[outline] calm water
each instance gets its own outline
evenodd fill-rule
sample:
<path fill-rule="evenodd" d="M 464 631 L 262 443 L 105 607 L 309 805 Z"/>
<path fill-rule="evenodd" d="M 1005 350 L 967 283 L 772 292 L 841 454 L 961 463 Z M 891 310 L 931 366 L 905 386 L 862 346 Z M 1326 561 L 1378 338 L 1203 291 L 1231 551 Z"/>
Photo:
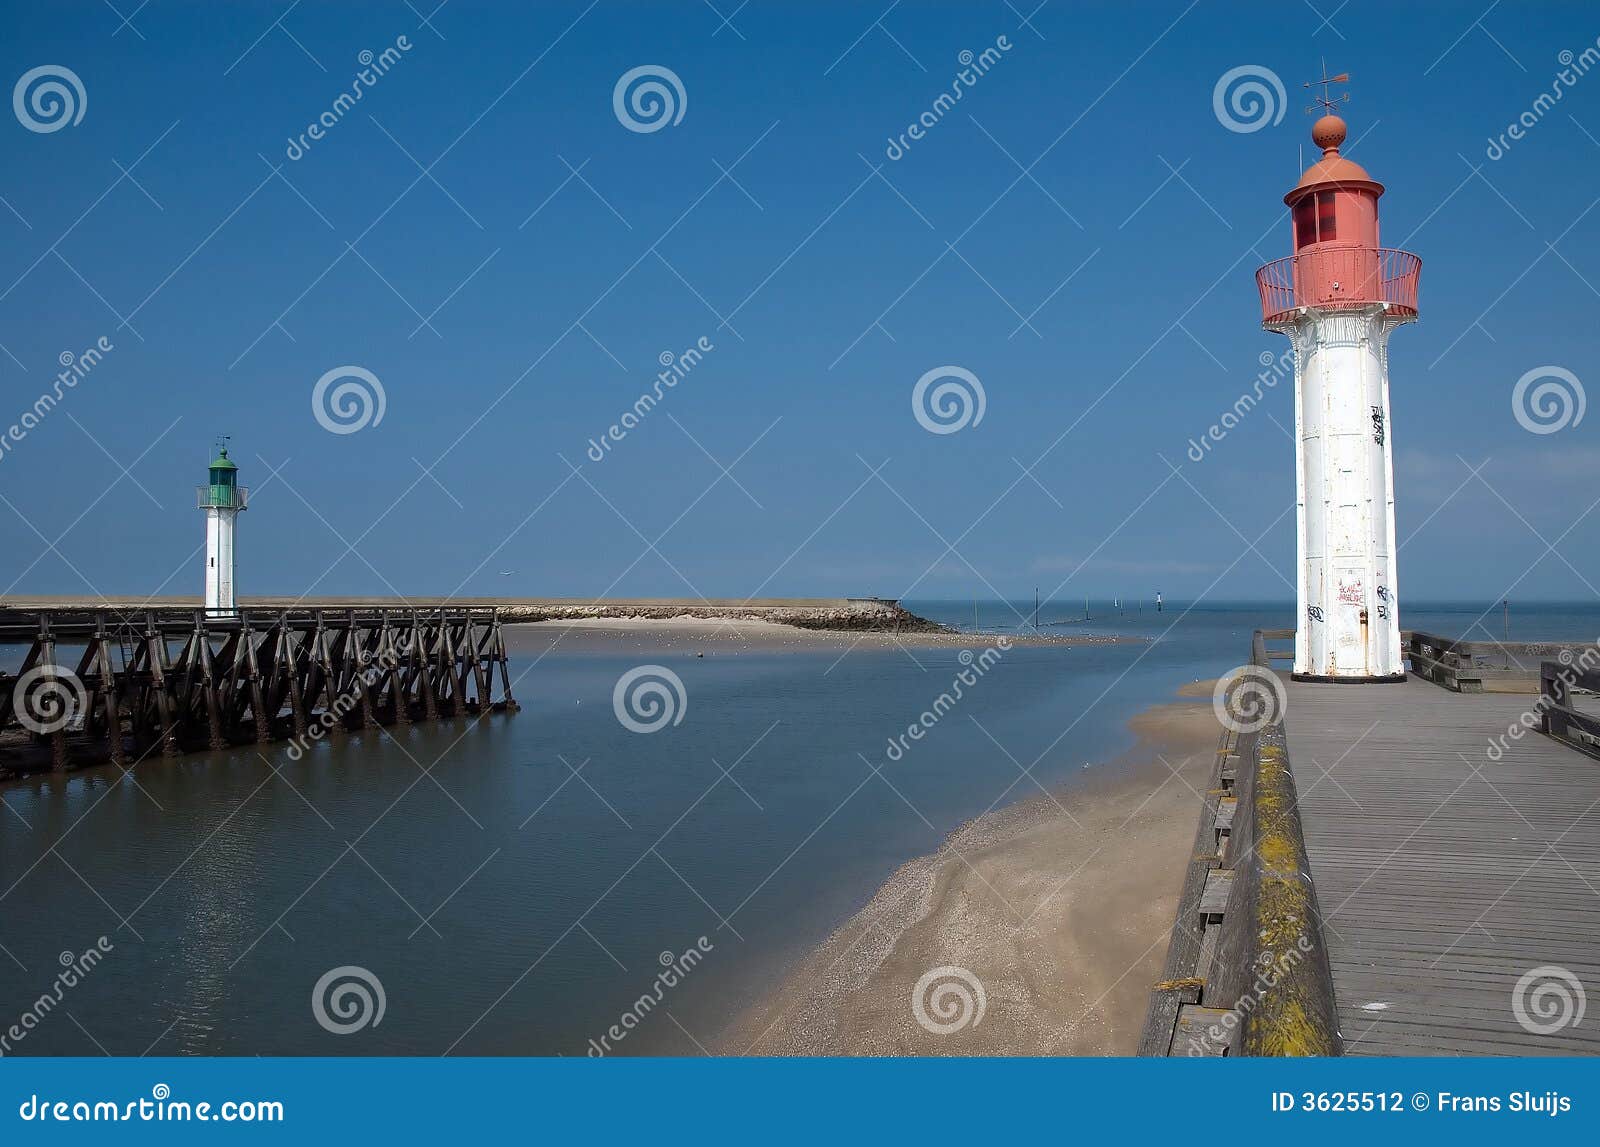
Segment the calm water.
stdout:
<path fill-rule="evenodd" d="M 549 637 L 518 636 L 513 651 L 520 715 L 348 736 L 290 762 L 282 744 L 140 764 L 134 785 L 109 768 L 6 785 L 0 824 L 0 1031 L 52 989 L 62 952 L 83 952 L 104 935 L 114 950 L 17 1044 L 11 1054 L 222 1054 L 580 1054 L 657 982 L 661 953 L 683 953 L 703 937 L 711 952 L 615 1049 L 621 1053 L 692 1053 L 861 903 L 901 861 L 930 851 L 962 820 L 1038 791 L 1007 754 L 1055 786 L 1128 749 L 1127 718 L 1190 680 L 1214 676 L 1245 659 L 1252 629 L 1290 624 L 1291 606 L 1126 607 L 1090 602 L 1091 622 L 1052 628 L 1155 638 L 1121 646 L 1011 649 L 913 751 L 887 764 L 886 741 L 919 715 L 963 667 L 956 648 L 736 653 L 713 647 L 598 649 L 569 641 L 537 660 Z M 621 673 L 647 660 L 670 666 L 687 686 L 684 720 L 648 736 L 627 731 L 612 712 L 611 691 Z M 328 1034 L 312 1016 L 312 988 L 326 971 L 349 964 L 370 970 L 384 985 L 383 1021 L 351 1035 Z M 1513 609 L 1514 639 L 1579 638 L 1600 635 L 1600 605 Z M 1403 624 L 1450 634 L 1501 635 L 1501 613 L 1463 606 L 1407 609 Z M 1032 621 L 1033 603 L 979 603 L 977 624 L 990 630 Z M 922 602 L 918 612 L 971 628 L 971 603 Z M 1081 603 L 1051 602 L 1040 611 L 1045 623 L 1082 616 Z M 881 767 L 905 799 L 872 773 L 862 757 Z"/>

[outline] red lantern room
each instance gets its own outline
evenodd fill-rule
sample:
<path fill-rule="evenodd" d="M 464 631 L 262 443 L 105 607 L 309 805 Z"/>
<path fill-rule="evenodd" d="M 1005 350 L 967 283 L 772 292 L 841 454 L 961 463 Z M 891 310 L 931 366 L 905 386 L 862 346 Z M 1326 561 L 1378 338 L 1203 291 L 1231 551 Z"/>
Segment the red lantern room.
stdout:
<path fill-rule="evenodd" d="M 1292 212 L 1296 254 L 1310 247 L 1335 245 L 1378 248 L 1378 198 L 1383 194 L 1384 186 L 1372 180 L 1364 168 L 1338 153 L 1347 133 L 1346 124 L 1339 116 L 1328 114 L 1312 125 L 1312 140 L 1324 155 L 1303 174 L 1297 186 L 1284 197 Z"/>
<path fill-rule="evenodd" d="M 1291 324 L 1309 310 L 1346 310 L 1380 306 L 1397 322 L 1414 321 L 1417 316 L 1417 288 L 1421 260 L 1409 253 L 1379 246 L 1378 202 L 1385 189 L 1363 167 L 1339 154 L 1347 133 L 1345 121 L 1330 111 L 1314 124 L 1311 138 L 1322 154 L 1284 199 L 1290 210 L 1294 256 L 1269 263 L 1257 272 L 1265 326 L 1272 330 Z"/>

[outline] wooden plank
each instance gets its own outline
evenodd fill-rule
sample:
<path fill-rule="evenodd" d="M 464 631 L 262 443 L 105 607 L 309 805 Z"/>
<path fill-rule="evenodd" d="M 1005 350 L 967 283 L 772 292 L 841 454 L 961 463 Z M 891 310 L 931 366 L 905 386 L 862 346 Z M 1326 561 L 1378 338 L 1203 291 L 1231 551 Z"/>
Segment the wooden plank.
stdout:
<path fill-rule="evenodd" d="M 1237 1018 L 1228 1010 L 1189 1004 L 1179 1008 L 1170 1054 L 1174 1056 L 1218 1057 L 1230 1055 L 1238 1029 Z"/>
<path fill-rule="evenodd" d="M 1348 1054 L 1600 1054 L 1600 1027 L 1586 1023 L 1541 1035 L 1519 1025 L 1510 1002 L 1521 975 L 1554 963 L 1590 984 L 1600 977 L 1600 898 L 1592 893 L 1600 867 L 1600 816 L 1584 816 L 1600 799 L 1600 767 L 1573 749 L 1521 726 L 1531 698 L 1494 692 L 1456 694 L 1414 677 L 1402 685 L 1359 687 L 1290 683 L 1286 722 L 1291 756 L 1301 766 L 1297 795 Z"/>
<path fill-rule="evenodd" d="M 1234 879 L 1234 872 L 1217 869 L 1208 872 L 1199 906 L 1199 912 L 1202 916 L 1221 915 L 1225 912 Z"/>
<path fill-rule="evenodd" d="M 1219 750 L 1212 782 L 1198 819 L 1191 855 L 1168 944 L 1163 981 L 1153 986 L 1137 1052 L 1139 1056 L 1168 1056 L 1180 1006 L 1198 1001 L 1202 982 L 1202 919 L 1198 910 L 1208 877 L 1218 863 L 1209 849 L 1214 836 L 1213 824 L 1220 791 L 1217 781 L 1228 757 L 1225 750 Z M 508 684 L 506 691 L 508 706 L 513 705 Z M 1225 745 L 1229 734 L 1222 734 Z"/>

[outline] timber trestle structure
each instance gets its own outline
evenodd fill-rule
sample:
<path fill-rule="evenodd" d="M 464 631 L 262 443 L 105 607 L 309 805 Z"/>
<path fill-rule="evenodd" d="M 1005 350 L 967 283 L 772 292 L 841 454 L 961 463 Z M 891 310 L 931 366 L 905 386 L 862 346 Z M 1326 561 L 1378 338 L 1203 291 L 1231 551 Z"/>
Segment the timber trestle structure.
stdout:
<path fill-rule="evenodd" d="M 244 610 L 222 615 L 190 610 L 101 611 L 0 610 L 0 644 L 27 650 L 17 674 L 0 671 L 0 774 L 105 762 L 124 764 L 158 752 L 169 755 L 291 738 L 315 739 L 332 732 L 515 710 L 499 611 L 493 608 Z"/>

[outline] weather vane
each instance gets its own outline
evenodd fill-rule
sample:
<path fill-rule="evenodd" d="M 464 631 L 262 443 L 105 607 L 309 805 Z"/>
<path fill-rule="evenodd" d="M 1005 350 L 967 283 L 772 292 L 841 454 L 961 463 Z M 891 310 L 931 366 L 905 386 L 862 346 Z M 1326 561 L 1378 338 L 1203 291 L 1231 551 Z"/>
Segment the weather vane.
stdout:
<path fill-rule="evenodd" d="M 1339 104 L 1349 102 L 1350 96 L 1347 90 L 1337 98 L 1333 98 L 1331 84 L 1348 83 L 1351 76 L 1347 72 L 1332 76 L 1327 75 L 1325 59 L 1322 65 L 1322 77 L 1318 80 L 1304 83 L 1304 87 L 1308 89 L 1318 86 L 1321 90 L 1314 95 L 1314 103 L 1305 109 L 1307 114 L 1313 113 L 1320 107 L 1325 115 L 1335 114 Z"/>

